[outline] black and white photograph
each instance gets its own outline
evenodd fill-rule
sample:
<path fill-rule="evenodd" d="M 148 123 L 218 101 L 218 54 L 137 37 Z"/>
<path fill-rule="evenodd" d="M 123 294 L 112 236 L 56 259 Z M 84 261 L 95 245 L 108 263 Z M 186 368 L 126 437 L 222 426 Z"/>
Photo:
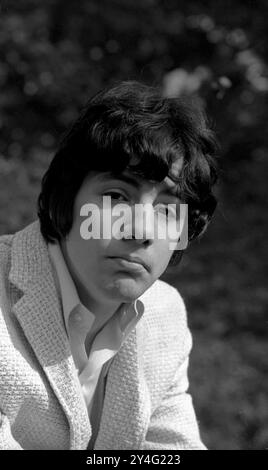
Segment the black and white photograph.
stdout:
<path fill-rule="evenodd" d="M 140 451 L 149 458 L 142 463 L 158 464 L 168 450 L 173 464 L 181 464 L 179 450 L 268 450 L 268 294 L 267 219 L 268 183 L 268 2 L 264 0 L 20 0 L 0 0 L 0 450 L 87 450 L 88 464 L 120 464 L 120 451 Z M 105 461 L 97 451 L 118 451 L 118 460 Z"/>

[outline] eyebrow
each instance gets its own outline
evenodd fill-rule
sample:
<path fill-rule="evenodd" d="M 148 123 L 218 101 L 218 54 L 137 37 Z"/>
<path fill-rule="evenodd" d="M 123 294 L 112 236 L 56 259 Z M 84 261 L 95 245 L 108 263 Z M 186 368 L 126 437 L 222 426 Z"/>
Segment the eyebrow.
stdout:
<path fill-rule="evenodd" d="M 141 188 L 143 183 L 136 178 L 132 176 L 120 173 L 109 172 L 105 172 L 98 175 L 97 179 L 101 182 L 109 181 L 111 179 L 122 181 L 135 187 L 136 188 L 140 189 Z M 175 186 L 172 188 L 166 188 L 160 193 L 171 196 L 178 198 L 178 188 L 179 187 Z"/>

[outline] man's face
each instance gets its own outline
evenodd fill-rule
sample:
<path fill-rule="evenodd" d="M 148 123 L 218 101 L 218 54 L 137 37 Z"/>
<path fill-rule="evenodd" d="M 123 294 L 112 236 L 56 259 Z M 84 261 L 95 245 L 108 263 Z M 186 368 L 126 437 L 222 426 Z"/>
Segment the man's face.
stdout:
<path fill-rule="evenodd" d="M 99 305 L 114 305 L 114 309 L 123 302 L 132 302 L 145 292 L 164 272 L 169 262 L 173 252 L 170 246 L 170 241 L 168 237 L 160 238 L 157 234 L 155 228 L 156 218 L 146 218 L 146 234 L 144 228 L 144 218 L 134 216 L 135 204 L 145 204 L 150 213 L 159 215 L 158 222 L 162 228 L 167 222 L 167 204 L 179 205 L 179 201 L 175 194 L 176 185 L 168 176 L 161 183 L 153 183 L 136 176 L 132 173 L 126 170 L 117 177 L 107 172 L 102 173 L 92 172 L 85 179 L 76 197 L 74 205 L 73 224 L 70 232 L 63 242 L 62 246 L 66 261 L 81 297 L 87 298 L 88 307 L 93 310 Z M 98 207 L 101 229 L 103 225 L 103 217 L 107 218 L 107 213 L 103 208 L 103 196 L 110 197 L 112 210 L 118 204 L 126 204 L 133 215 L 131 228 L 133 235 L 119 239 L 113 231 L 111 239 L 97 238 L 84 239 L 81 235 L 81 225 L 86 217 L 80 215 L 81 208 L 86 204 L 94 204 Z M 135 231 L 142 236 L 135 239 Z M 112 214 L 111 223 L 115 223 L 115 218 Z"/>

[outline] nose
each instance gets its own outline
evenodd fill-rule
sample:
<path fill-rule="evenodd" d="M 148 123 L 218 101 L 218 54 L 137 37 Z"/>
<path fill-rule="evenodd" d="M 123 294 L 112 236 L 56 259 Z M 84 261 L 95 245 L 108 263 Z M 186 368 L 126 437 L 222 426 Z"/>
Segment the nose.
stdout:
<path fill-rule="evenodd" d="M 135 204 L 132 210 L 132 215 L 131 226 L 125 227 L 129 235 L 123 238 L 126 240 L 135 240 L 139 244 L 144 244 L 149 245 L 153 243 L 154 235 L 154 210 L 152 204 L 147 203 L 145 204 Z"/>

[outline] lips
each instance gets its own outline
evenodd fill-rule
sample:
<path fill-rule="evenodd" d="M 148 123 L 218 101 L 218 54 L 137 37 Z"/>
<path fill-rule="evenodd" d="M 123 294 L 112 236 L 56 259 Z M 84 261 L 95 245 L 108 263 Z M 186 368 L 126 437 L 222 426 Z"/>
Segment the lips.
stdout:
<path fill-rule="evenodd" d="M 118 260 L 120 263 L 120 260 L 125 261 L 134 267 L 135 265 L 140 266 L 149 271 L 149 265 L 142 259 L 138 257 L 137 257 L 121 255 L 119 256 L 111 256 L 108 258 Z"/>

